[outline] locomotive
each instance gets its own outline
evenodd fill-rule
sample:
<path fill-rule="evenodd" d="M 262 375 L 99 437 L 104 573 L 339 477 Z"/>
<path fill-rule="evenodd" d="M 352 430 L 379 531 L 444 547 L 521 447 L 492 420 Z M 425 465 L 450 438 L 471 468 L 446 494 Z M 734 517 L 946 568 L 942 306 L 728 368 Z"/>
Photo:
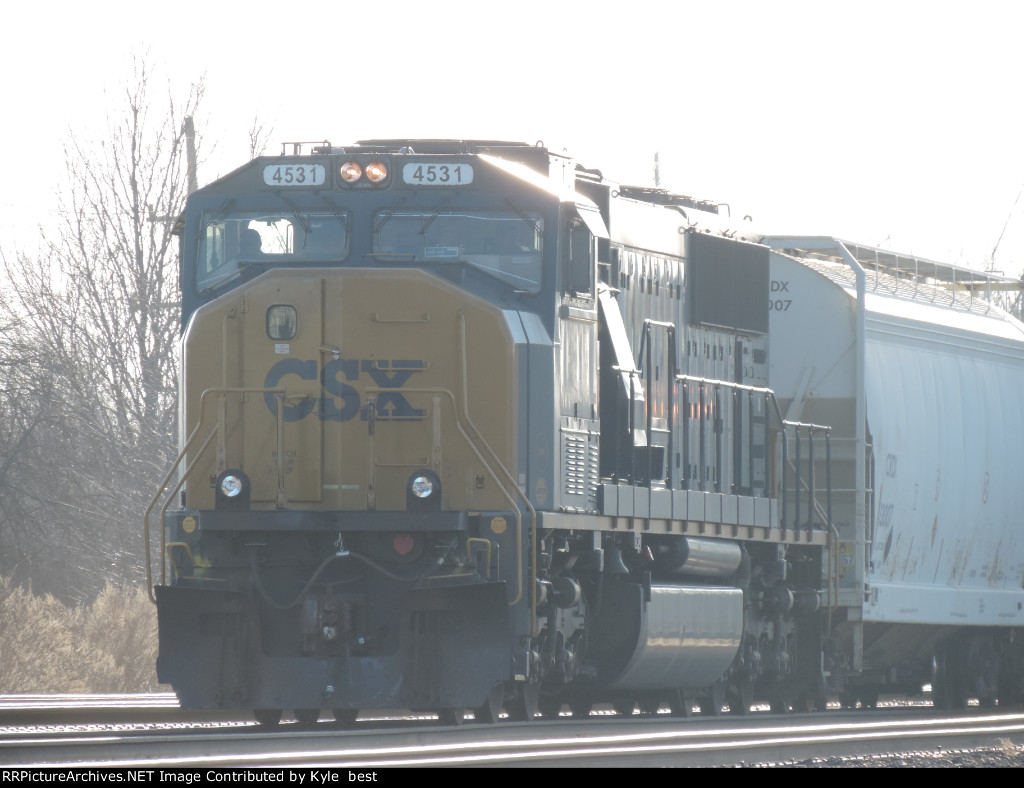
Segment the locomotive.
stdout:
<path fill-rule="evenodd" d="M 306 724 L 329 712 L 344 726 L 369 709 L 423 709 L 454 725 L 471 709 L 478 721 L 587 713 L 598 703 L 622 712 L 745 713 L 762 701 L 776 710 L 824 708 L 829 697 L 868 708 L 885 692 L 919 693 L 929 682 L 940 705 L 1016 702 L 1023 686 L 1024 540 L 1016 536 L 1024 495 L 1010 460 L 1024 430 L 1014 394 L 1024 383 L 1024 327 L 985 297 L 1017 284 L 1011 280 L 825 237 L 763 235 L 730 217 L 728 206 L 652 188 L 621 185 L 543 146 L 493 140 L 379 140 L 289 144 L 192 193 L 179 223 L 182 301 L 181 450 L 146 514 L 147 567 L 159 624 L 158 676 L 188 709 L 249 709 L 261 724 L 275 725 L 287 711 Z"/>

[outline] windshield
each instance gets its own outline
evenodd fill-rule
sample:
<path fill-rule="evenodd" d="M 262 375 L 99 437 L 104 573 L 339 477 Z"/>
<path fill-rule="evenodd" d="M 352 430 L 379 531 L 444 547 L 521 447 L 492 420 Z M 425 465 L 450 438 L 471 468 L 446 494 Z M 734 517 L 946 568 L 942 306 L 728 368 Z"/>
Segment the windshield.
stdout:
<path fill-rule="evenodd" d="M 232 277 L 247 265 L 263 263 L 284 264 L 302 264 L 310 262 L 336 262 L 344 260 L 348 255 L 347 214 L 282 211 L 215 213 L 204 214 L 197 261 L 196 281 L 199 289 L 209 288 Z"/>
<path fill-rule="evenodd" d="M 537 292 L 541 285 L 543 220 L 538 214 L 529 213 L 452 210 L 437 211 L 381 211 L 375 219 L 374 252 L 380 259 L 410 260 L 427 263 L 463 262 L 472 265 L 521 290 Z"/>

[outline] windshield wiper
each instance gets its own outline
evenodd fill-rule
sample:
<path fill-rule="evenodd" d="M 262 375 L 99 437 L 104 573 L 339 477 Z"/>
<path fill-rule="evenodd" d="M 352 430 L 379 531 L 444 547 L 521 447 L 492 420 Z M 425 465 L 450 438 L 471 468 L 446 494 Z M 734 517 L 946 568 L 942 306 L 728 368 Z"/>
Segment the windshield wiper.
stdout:
<path fill-rule="evenodd" d="M 201 227 L 198 236 L 200 242 L 205 236 L 208 227 L 224 215 L 227 211 L 234 203 L 234 198 L 227 198 L 220 206 Z"/>
<path fill-rule="evenodd" d="M 392 219 L 397 211 L 401 209 L 407 199 L 405 195 L 402 195 L 392 208 L 384 209 L 379 216 L 378 221 L 373 232 L 378 233 L 385 224 Z"/>
<path fill-rule="evenodd" d="M 538 222 L 533 219 L 510 198 L 506 198 L 507 203 L 519 217 L 531 227 L 536 235 L 540 235 L 541 231 Z"/>
<path fill-rule="evenodd" d="M 448 206 L 449 202 L 448 198 L 444 198 L 439 208 L 435 211 L 421 228 L 420 232 L 418 233 L 425 236 L 427 230 L 434 221 L 447 206 Z"/>
<path fill-rule="evenodd" d="M 332 214 L 348 235 L 352 231 L 346 214 L 332 201 L 328 195 L 322 193 L 321 197 L 327 204 Z"/>
<path fill-rule="evenodd" d="M 291 210 L 291 214 L 301 226 L 306 234 L 311 233 L 311 227 L 308 220 L 308 217 L 304 217 L 300 214 L 299 209 L 293 202 L 282 194 L 278 194 L 277 196 L 288 205 Z"/>
<path fill-rule="evenodd" d="M 207 229 L 215 222 L 223 216 L 234 203 L 234 198 L 227 198 L 221 205 L 202 225 L 197 235 L 196 256 L 196 260 L 198 261 L 203 242 L 206 236 Z"/>

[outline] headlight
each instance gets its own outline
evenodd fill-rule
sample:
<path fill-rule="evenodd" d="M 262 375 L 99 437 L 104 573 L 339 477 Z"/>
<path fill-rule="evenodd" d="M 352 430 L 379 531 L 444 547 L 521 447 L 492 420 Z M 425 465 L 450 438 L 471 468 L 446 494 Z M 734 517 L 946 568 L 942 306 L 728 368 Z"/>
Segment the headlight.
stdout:
<path fill-rule="evenodd" d="M 340 168 L 341 179 L 347 183 L 353 183 L 359 180 L 362 176 L 362 169 L 358 163 L 350 161 L 344 163 Z"/>
<path fill-rule="evenodd" d="M 407 508 L 411 510 L 440 510 L 441 504 L 441 480 L 434 472 L 427 470 L 420 470 L 410 476 L 407 485 Z"/>
<path fill-rule="evenodd" d="M 424 499 L 428 498 L 434 492 L 435 486 L 433 481 L 427 476 L 420 475 L 413 478 L 410 487 L 411 491 L 417 498 Z"/>
<path fill-rule="evenodd" d="M 365 173 L 368 180 L 373 183 L 379 183 L 385 180 L 388 172 L 385 164 L 379 161 L 375 161 L 370 163 L 366 166 Z"/>
<path fill-rule="evenodd" d="M 249 509 L 250 499 L 250 481 L 247 475 L 241 469 L 227 469 L 218 476 L 215 487 L 215 501 L 217 509 L 223 511 L 243 511 Z"/>
<path fill-rule="evenodd" d="M 242 491 L 244 486 L 242 480 L 238 477 L 229 473 L 223 477 L 220 482 L 220 489 L 222 494 L 228 498 L 236 498 Z"/>

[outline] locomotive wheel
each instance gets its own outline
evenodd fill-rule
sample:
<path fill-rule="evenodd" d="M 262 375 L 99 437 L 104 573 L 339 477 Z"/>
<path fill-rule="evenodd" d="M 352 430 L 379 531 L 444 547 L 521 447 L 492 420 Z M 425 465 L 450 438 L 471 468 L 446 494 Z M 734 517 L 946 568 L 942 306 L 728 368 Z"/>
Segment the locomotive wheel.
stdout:
<path fill-rule="evenodd" d="M 812 696 L 814 711 L 824 712 L 828 710 L 828 685 L 824 675 L 820 675 L 815 683 Z"/>
<path fill-rule="evenodd" d="M 687 718 L 692 716 L 693 712 L 694 698 L 686 694 L 682 690 L 677 690 L 672 692 L 669 699 L 669 703 L 672 716 Z"/>
<path fill-rule="evenodd" d="M 349 728 L 353 726 L 358 716 L 358 709 L 348 709 L 336 708 L 332 710 L 334 718 L 337 724 L 344 728 Z"/>
<path fill-rule="evenodd" d="M 298 724 L 304 726 L 310 726 L 314 725 L 318 722 L 320 714 L 320 709 L 296 709 L 293 713 Z"/>
<path fill-rule="evenodd" d="M 274 727 L 279 724 L 282 716 L 282 710 L 278 709 L 256 709 L 254 712 L 254 718 L 259 725 L 265 727 Z"/>
<path fill-rule="evenodd" d="M 625 699 L 612 702 L 612 706 L 616 713 L 622 716 L 632 716 L 636 708 L 636 704 L 634 700 L 630 699 Z"/>
<path fill-rule="evenodd" d="M 516 721 L 532 721 L 538 711 L 539 695 L 539 684 L 518 683 L 515 688 L 514 697 L 509 709 L 509 719 Z"/>
<path fill-rule="evenodd" d="M 593 707 L 593 701 L 588 698 L 574 697 L 570 699 L 569 705 L 573 719 L 585 719 L 589 717 Z"/>
<path fill-rule="evenodd" d="M 639 705 L 641 714 L 649 716 L 657 716 L 661 706 L 660 699 L 656 698 L 646 698 L 641 700 Z"/>
<path fill-rule="evenodd" d="M 827 711 L 828 705 L 827 685 L 824 676 L 820 676 L 814 681 L 810 682 L 799 694 L 795 708 L 802 712 L 818 712 Z"/>
<path fill-rule="evenodd" d="M 465 708 L 449 708 L 439 710 L 438 713 L 439 722 L 444 725 L 458 726 L 463 724 L 465 715 Z"/>
<path fill-rule="evenodd" d="M 491 690 L 483 705 L 482 705 L 475 710 L 475 719 L 479 722 L 491 724 L 498 722 L 503 707 L 504 693 L 504 685 L 499 681 Z"/>
<path fill-rule="evenodd" d="M 744 679 L 736 682 L 734 691 L 730 693 L 729 700 L 730 713 L 734 715 L 746 715 L 750 713 L 754 700 L 754 682 L 750 679 Z"/>
<path fill-rule="evenodd" d="M 562 703 L 557 697 L 547 696 L 549 697 L 541 696 L 538 703 L 538 708 L 540 713 L 543 718 L 556 720 L 560 718 Z"/>
<path fill-rule="evenodd" d="M 704 696 L 699 699 L 699 705 L 701 713 L 705 715 L 716 716 L 721 715 L 723 706 L 725 702 L 725 687 L 722 681 L 717 681 L 711 686 L 709 694 Z"/>

